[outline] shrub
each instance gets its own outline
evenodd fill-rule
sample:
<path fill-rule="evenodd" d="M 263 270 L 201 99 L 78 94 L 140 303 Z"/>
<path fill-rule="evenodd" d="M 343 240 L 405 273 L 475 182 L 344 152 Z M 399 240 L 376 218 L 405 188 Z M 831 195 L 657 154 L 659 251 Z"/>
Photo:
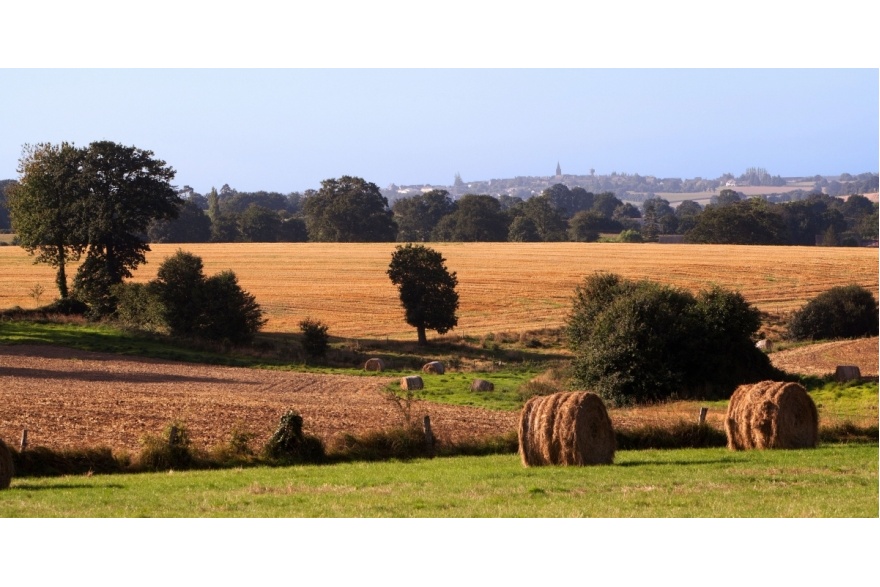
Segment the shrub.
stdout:
<path fill-rule="evenodd" d="M 856 285 L 834 287 L 818 295 L 793 314 L 788 324 L 789 336 L 795 340 L 847 338 L 855 338 L 865 336 L 876 336 L 878 332 L 878 305 L 871 291 Z"/>
<path fill-rule="evenodd" d="M 627 230 L 623 230 L 618 236 L 619 242 L 626 243 L 640 243 L 644 241 L 640 233 L 635 230 L 629 229 Z"/>
<path fill-rule="evenodd" d="M 165 429 L 161 437 L 148 436 L 143 439 L 143 448 L 138 460 L 139 468 L 146 470 L 159 471 L 175 469 L 181 470 L 193 468 L 196 463 L 196 459 L 191 449 L 191 444 L 188 430 L 182 422 L 172 421 Z"/>
<path fill-rule="evenodd" d="M 225 340 L 236 344 L 249 342 L 265 323 L 262 311 L 254 296 L 242 290 L 233 271 L 227 271 L 205 278 L 202 269 L 202 260 L 197 256 L 179 249 L 176 254 L 163 262 L 158 271 L 156 280 L 149 283 L 149 290 L 161 302 L 164 320 L 172 334 L 180 336 L 194 336 L 216 340 Z"/>
<path fill-rule="evenodd" d="M 299 328 L 303 335 L 302 346 L 305 351 L 309 356 L 317 358 L 325 356 L 329 345 L 328 326 L 317 320 L 306 318 L 299 323 Z"/>
<path fill-rule="evenodd" d="M 113 286 L 113 292 L 117 299 L 116 320 L 123 326 L 143 331 L 156 332 L 164 330 L 166 326 L 164 306 L 150 286 L 146 284 L 136 283 L 125 283 Z"/>
<path fill-rule="evenodd" d="M 266 445 L 264 452 L 268 458 L 295 462 L 316 463 L 324 460 L 325 453 L 323 445 L 319 439 L 313 436 L 304 435 L 302 428 L 304 418 L 297 412 L 291 410 L 282 415 L 278 427 Z"/>
<path fill-rule="evenodd" d="M 737 293 L 715 288 L 702 292 L 697 298 L 688 292 L 648 281 L 630 281 L 613 274 L 599 273 L 587 278 L 582 286 L 577 288 L 566 327 L 570 346 L 575 353 L 573 367 L 575 388 L 593 390 L 615 405 L 663 400 L 672 397 L 728 397 L 738 384 L 782 376 L 771 365 L 767 356 L 755 347 L 751 339 L 760 324 L 757 312 Z"/>

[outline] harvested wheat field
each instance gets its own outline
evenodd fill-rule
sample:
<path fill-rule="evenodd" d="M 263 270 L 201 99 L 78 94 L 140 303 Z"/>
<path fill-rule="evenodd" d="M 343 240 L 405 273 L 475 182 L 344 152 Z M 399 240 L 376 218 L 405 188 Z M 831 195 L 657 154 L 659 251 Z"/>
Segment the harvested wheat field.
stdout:
<path fill-rule="evenodd" d="M 185 422 L 195 445 L 206 449 L 228 442 L 235 428 L 255 433 L 252 447 L 264 446 L 285 410 L 296 409 L 304 416 L 304 432 L 316 435 L 331 446 L 335 437 L 343 432 L 357 434 L 402 425 L 403 419 L 397 408 L 383 397 L 382 390 L 393 378 L 309 374 L 168 362 L 43 346 L 0 346 L 0 437 L 16 447 L 23 428 L 28 430 L 29 445 L 62 448 L 107 446 L 115 450 L 139 451 L 141 439 L 148 434 L 159 434 L 173 418 Z M 517 413 L 422 403 L 413 408 L 413 417 L 431 416 L 432 429 L 439 440 L 454 441 L 488 437 L 516 430 Z"/>
<path fill-rule="evenodd" d="M 713 284 L 740 291 L 746 299 L 763 311 L 781 315 L 801 307 L 807 300 L 834 286 L 854 283 L 878 291 L 877 249 L 858 248 L 581 243 L 431 243 L 446 258 L 448 270 L 458 272 L 460 301 L 459 324 L 452 334 L 481 335 L 493 332 L 518 332 L 562 326 L 574 288 L 594 271 L 616 272 L 627 278 L 656 280 L 696 292 Z M 229 269 L 235 272 L 242 287 L 252 293 L 267 313 L 267 332 L 298 332 L 299 321 L 308 316 L 328 323 L 330 336 L 367 339 L 415 339 L 415 331 L 405 325 L 396 290 L 386 273 L 395 244 L 238 243 L 220 244 L 153 245 L 146 264 L 135 273 L 134 282 L 153 279 L 161 262 L 181 247 L 203 258 L 206 275 Z M 0 247 L 0 309 L 17 305 L 27 309 L 48 303 L 56 296 L 53 268 L 36 264 L 20 247 Z M 34 295 L 37 284 L 44 290 L 40 296 Z"/>
<path fill-rule="evenodd" d="M 878 378 L 878 363 L 880 363 L 880 344 L 877 337 L 850 340 L 843 340 L 803 346 L 770 354 L 771 361 L 774 366 L 788 372 L 821 377 L 834 374 L 837 365 L 858 365 L 862 378 Z"/>

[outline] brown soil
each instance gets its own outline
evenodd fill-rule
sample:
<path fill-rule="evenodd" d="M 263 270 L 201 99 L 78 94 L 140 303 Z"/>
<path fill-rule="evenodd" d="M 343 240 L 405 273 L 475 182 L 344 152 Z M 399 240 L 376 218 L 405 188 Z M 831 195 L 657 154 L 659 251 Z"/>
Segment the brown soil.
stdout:
<path fill-rule="evenodd" d="M 329 445 L 342 433 L 358 434 L 402 425 L 402 413 L 381 393 L 391 378 L 310 374 L 181 363 L 81 351 L 47 346 L 0 346 L 0 437 L 17 448 L 23 428 L 28 430 L 29 445 L 62 448 L 107 446 L 115 450 L 139 452 L 144 435 L 158 435 L 174 418 L 185 423 L 195 446 L 209 448 L 226 443 L 236 428 L 254 433 L 253 447 L 263 446 L 286 410 L 295 409 L 304 417 L 304 432 L 316 435 Z M 433 432 L 439 439 L 456 442 L 514 432 L 518 414 L 421 402 L 411 410 L 414 418 L 430 414 Z"/>
<path fill-rule="evenodd" d="M 833 375 L 838 365 L 854 365 L 859 367 L 862 377 L 869 378 L 877 378 L 880 359 L 880 346 L 878 346 L 878 337 L 851 340 L 843 340 L 805 346 L 772 353 L 770 357 L 773 365 L 788 372 L 806 375 L 818 376 Z"/>

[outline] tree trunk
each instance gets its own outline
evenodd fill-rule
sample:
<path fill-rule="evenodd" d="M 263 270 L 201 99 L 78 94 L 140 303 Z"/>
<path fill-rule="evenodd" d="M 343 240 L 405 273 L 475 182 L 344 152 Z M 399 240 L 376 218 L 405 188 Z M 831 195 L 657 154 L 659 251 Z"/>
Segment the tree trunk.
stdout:
<path fill-rule="evenodd" d="M 56 275 L 56 282 L 61 299 L 64 299 L 68 297 L 68 290 L 66 277 L 64 252 L 63 251 L 59 258 L 58 269 Z"/>
<path fill-rule="evenodd" d="M 417 326 L 418 340 L 418 345 L 427 345 L 426 331 L 424 326 Z"/>

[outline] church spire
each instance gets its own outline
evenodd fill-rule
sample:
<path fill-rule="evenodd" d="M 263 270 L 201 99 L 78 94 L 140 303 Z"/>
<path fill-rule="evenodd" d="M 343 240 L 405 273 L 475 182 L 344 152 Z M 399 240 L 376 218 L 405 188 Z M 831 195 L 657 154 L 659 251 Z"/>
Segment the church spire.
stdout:
<path fill-rule="evenodd" d="M 562 175 L 561 167 L 558 161 L 557 163 L 556 172 L 556 176 L 558 177 Z"/>

